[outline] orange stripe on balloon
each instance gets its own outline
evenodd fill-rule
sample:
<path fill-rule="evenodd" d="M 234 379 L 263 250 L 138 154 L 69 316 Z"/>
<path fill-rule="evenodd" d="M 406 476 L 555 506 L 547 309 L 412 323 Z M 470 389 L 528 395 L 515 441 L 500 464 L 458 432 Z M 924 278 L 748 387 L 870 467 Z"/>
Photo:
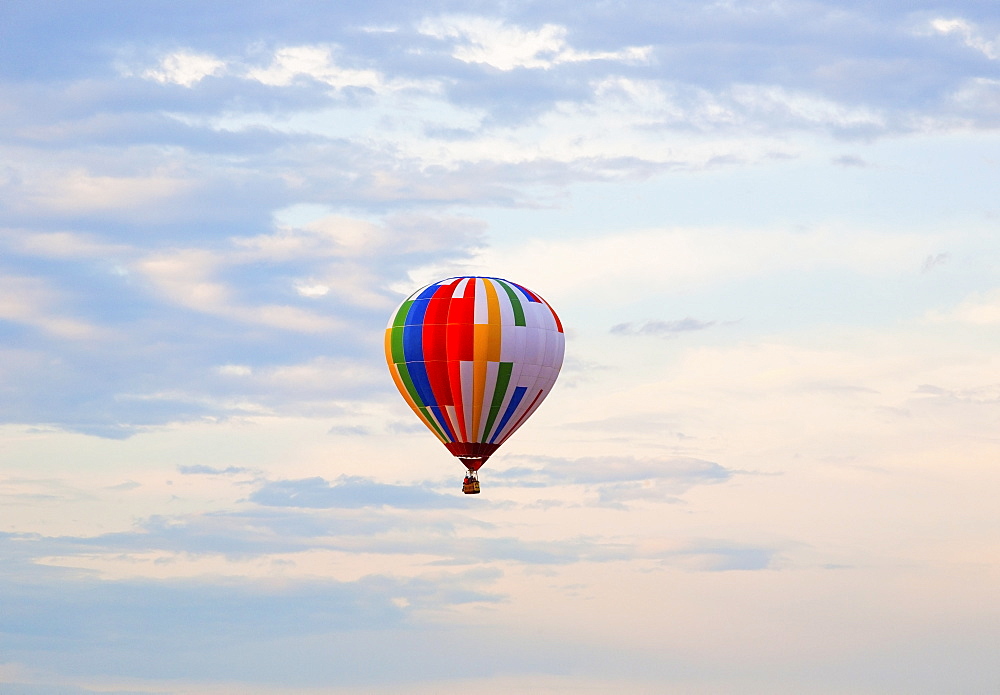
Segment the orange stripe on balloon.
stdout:
<path fill-rule="evenodd" d="M 490 328 L 489 324 L 475 324 L 474 329 L 473 389 L 473 422 L 472 433 L 474 437 L 478 437 L 481 421 L 486 378 L 488 342 Z"/>
<path fill-rule="evenodd" d="M 502 320 L 499 299 L 493 280 L 486 280 L 485 283 L 487 302 L 487 321 L 489 328 L 487 339 L 486 360 L 495 362 L 499 362 L 501 353 L 501 328 Z"/>

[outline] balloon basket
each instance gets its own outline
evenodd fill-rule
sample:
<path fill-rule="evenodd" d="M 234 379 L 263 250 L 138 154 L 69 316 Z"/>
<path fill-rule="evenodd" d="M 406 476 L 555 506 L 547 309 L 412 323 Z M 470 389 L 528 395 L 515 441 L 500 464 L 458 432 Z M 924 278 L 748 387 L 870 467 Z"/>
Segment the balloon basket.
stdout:
<path fill-rule="evenodd" d="M 468 475 L 464 478 L 463 485 L 463 493 L 468 494 L 480 494 L 480 485 L 476 471 L 470 471 Z"/>

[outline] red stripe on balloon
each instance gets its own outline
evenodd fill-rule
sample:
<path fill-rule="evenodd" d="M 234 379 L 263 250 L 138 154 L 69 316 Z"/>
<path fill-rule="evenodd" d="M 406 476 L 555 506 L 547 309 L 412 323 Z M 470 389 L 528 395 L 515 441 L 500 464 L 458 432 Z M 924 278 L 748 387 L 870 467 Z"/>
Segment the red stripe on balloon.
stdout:
<path fill-rule="evenodd" d="M 443 361 L 448 359 L 447 349 L 447 334 L 448 326 L 444 324 L 425 324 L 422 328 L 423 358 L 425 362 L 436 361 Z"/>
<path fill-rule="evenodd" d="M 475 306 L 474 287 L 474 283 L 469 283 L 464 296 L 459 298 L 451 298 L 447 320 L 448 324 L 470 324 L 474 323 L 474 310 Z"/>
<path fill-rule="evenodd" d="M 457 421 L 458 429 L 456 433 L 460 436 L 460 441 L 469 441 L 468 429 L 465 417 L 464 400 L 463 400 L 461 380 L 461 362 L 450 358 L 447 363 L 451 388 L 452 403 L 454 403 L 456 412 L 455 417 Z"/>
<path fill-rule="evenodd" d="M 555 311 L 548 304 L 545 300 L 539 297 L 541 301 L 548 309 L 552 315 L 555 321 L 558 332 L 562 333 L 564 332 L 563 327 L 559 318 Z"/>
<path fill-rule="evenodd" d="M 450 414 L 443 406 L 455 404 L 453 384 L 448 366 L 447 335 L 447 319 L 453 293 L 459 281 L 457 280 L 439 286 L 429 300 L 422 328 L 423 355 L 430 388 L 438 405 L 442 406 L 441 413 L 452 433 L 457 436 L 459 431 Z"/>
<path fill-rule="evenodd" d="M 474 356 L 474 330 L 475 290 L 477 283 L 473 281 L 469 281 L 466 286 L 462 297 L 452 297 L 449 307 L 447 321 L 449 325 L 447 337 L 449 360 L 472 361 Z"/>
<path fill-rule="evenodd" d="M 440 285 L 429 300 L 428 305 L 423 322 L 425 325 L 430 324 L 446 324 L 448 321 L 448 314 L 450 307 L 451 299 L 458 281 L 456 281 L 446 284 Z"/>

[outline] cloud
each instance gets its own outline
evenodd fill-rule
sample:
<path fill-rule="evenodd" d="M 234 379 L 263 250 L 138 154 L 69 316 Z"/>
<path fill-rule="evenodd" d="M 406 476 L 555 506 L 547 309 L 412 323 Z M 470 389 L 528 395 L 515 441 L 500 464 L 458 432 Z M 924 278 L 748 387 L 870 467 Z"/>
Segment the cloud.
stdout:
<path fill-rule="evenodd" d="M 200 249 L 189 249 L 158 254 L 141 260 L 134 265 L 133 270 L 144 276 L 163 297 L 188 309 L 224 317 L 228 319 L 260 324 L 282 330 L 306 333 L 329 333 L 344 326 L 333 318 L 290 305 L 274 304 L 242 305 L 234 300 L 232 289 L 213 278 L 219 267 L 239 259 L 224 256 Z"/>
<path fill-rule="evenodd" d="M 385 639 L 406 626 L 409 616 L 476 603 L 495 603 L 501 598 L 487 589 L 499 577 L 496 571 L 478 569 L 456 572 L 429 572 L 413 579 L 374 574 L 352 582 L 302 581 L 275 586 L 267 582 L 233 580 L 216 582 L 127 580 L 102 582 L 46 567 L 31 585 L 0 581 L 0 588 L 12 604 L 0 617 L 0 646 L 6 659 L 54 670 L 65 676 L 114 674 L 118 677 L 217 680 L 245 683 L 260 679 L 280 681 L 292 685 L 309 682 L 332 669 L 342 674 L 351 672 L 352 657 L 342 647 L 331 650 L 331 643 L 341 642 L 339 635 L 364 641 L 373 629 Z M 294 659 L 273 657 L 288 650 L 298 654 Z"/>
<path fill-rule="evenodd" d="M 737 544 L 724 542 L 698 541 L 680 549 L 666 553 L 665 561 L 693 571 L 723 572 L 728 571 L 755 571 L 773 569 L 778 552 L 775 548 Z"/>
<path fill-rule="evenodd" d="M 371 430 L 369 428 L 362 425 L 335 425 L 328 430 L 328 434 L 344 436 L 367 436 L 371 434 Z"/>
<path fill-rule="evenodd" d="M 256 66 L 244 60 L 224 60 L 216 56 L 184 50 L 172 52 L 158 58 L 156 67 L 143 70 L 124 65 L 120 69 L 124 75 L 135 75 L 164 84 L 174 84 L 191 88 L 207 77 L 226 76 L 279 88 L 292 86 L 299 82 L 311 80 L 328 86 L 337 92 L 349 89 L 362 89 L 376 93 L 391 92 L 403 89 L 417 89 L 433 92 L 439 89 L 434 82 L 387 78 L 382 72 L 368 68 L 352 68 L 338 65 L 333 54 L 344 53 L 339 46 L 331 44 L 306 44 L 277 47 L 269 57 L 269 64 L 265 67 Z"/>
<path fill-rule="evenodd" d="M 455 509 L 468 507 L 464 498 L 453 497 L 459 504 L 443 503 L 418 489 L 400 491 L 403 486 L 342 484 L 353 495 L 346 505 L 334 500 L 328 489 L 305 480 L 260 487 L 259 507 L 239 512 L 150 517 L 131 530 L 84 537 L 49 537 L 32 534 L 0 534 L 0 544 L 20 575 L 37 577 L 53 571 L 80 572 L 109 581 L 142 578 L 167 582 L 208 576 L 241 580 L 265 580 L 277 573 L 291 581 L 323 576 L 363 576 L 375 570 L 364 568 L 388 568 L 398 576 L 422 576 L 429 567 L 475 566 L 486 567 L 499 563 L 539 566 L 565 566 L 583 562 L 619 562 L 645 556 L 633 543 L 613 538 L 573 535 L 555 542 L 503 535 L 486 523 Z M 374 500 L 360 500 L 360 495 L 374 491 L 380 496 Z M 489 505 L 487 500 L 476 500 L 477 510 Z M 330 562 L 338 566 L 331 574 Z"/>
<path fill-rule="evenodd" d="M 152 426 L 210 416 L 274 412 L 310 414 L 340 412 L 335 399 L 347 397 L 377 398 L 391 390 L 381 359 L 380 336 L 391 309 L 411 290 L 407 270 L 431 258 L 443 261 L 460 257 L 479 245 L 483 228 L 480 222 L 408 212 L 369 222 L 338 215 L 319 217 L 300 227 L 277 226 L 268 233 L 221 238 L 175 239 L 171 246 L 138 234 L 117 242 L 97 233 L 6 228 L 1 235 L 3 265 L 20 269 L 14 274 L 0 266 L 0 315 L 10 336 L 0 358 L 0 372 L 9 396 L 0 409 L 0 419 L 19 422 L 43 422 L 101 436 L 124 437 Z M 58 396 L 35 387 L 39 379 L 59 385 Z M 299 288 L 319 284 L 328 289 L 324 294 L 299 292 Z M 288 332 L 299 337 L 290 343 L 282 336 Z"/>
<path fill-rule="evenodd" d="M 162 57 L 157 67 L 143 71 L 142 76 L 162 83 L 173 83 L 189 87 L 208 76 L 220 74 L 226 66 L 224 62 L 212 56 L 183 51 L 179 51 Z"/>
<path fill-rule="evenodd" d="M 223 469 L 200 464 L 194 465 L 181 465 L 176 468 L 183 475 L 231 475 L 245 473 L 251 473 L 250 469 L 234 466 L 230 466 Z"/>
<path fill-rule="evenodd" d="M 308 282 L 308 284 L 296 284 L 296 290 L 300 295 L 313 298 L 325 296 L 331 290 L 330 286 Z"/>
<path fill-rule="evenodd" d="M 854 155 L 842 155 L 831 160 L 834 165 L 849 168 L 865 168 L 869 166 L 869 163 L 862 158 Z"/>
<path fill-rule="evenodd" d="M 423 21 L 418 28 L 421 33 L 439 39 L 462 39 L 453 49 L 452 56 L 462 62 L 488 65 L 502 71 L 509 71 L 517 68 L 538 69 L 549 69 L 559 64 L 585 62 L 601 60 L 628 63 L 640 63 L 648 61 L 652 46 L 630 47 L 616 51 L 601 51 L 597 52 L 579 51 L 569 46 L 566 41 L 567 27 L 554 24 L 545 24 L 538 29 L 527 29 L 506 23 L 503 19 L 469 16 L 447 16 Z"/>
<path fill-rule="evenodd" d="M 221 365 L 215 369 L 220 375 L 237 377 L 250 376 L 253 374 L 253 369 L 246 365 Z"/>
<path fill-rule="evenodd" d="M 921 266 L 921 273 L 924 274 L 931 272 L 936 267 L 946 264 L 950 259 L 950 254 L 946 253 L 937 253 L 939 254 L 928 255 Z"/>
<path fill-rule="evenodd" d="M 131 254 L 133 248 L 126 244 L 108 243 L 95 234 L 66 231 L 52 232 L 38 232 L 28 229 L 0 229 L 0 241 L 13 252 L 23 256 L 72 260 L 126 257 Z"/>
<path fill-rule="evenodd" d="M 274 560 L 316 550 L 335 550 L 410 555 L 420 552 L 406 545 L 419 537 L 422 549 L 435 548 L 454 531 L 454 524 L 444 519 L 402 516 L 374 508 L 355 507 L 316 512 L 317 507 L 288 505 L 292 485 L 274 491 L 278 507 L 244 505 L 241 510 L 183 514 L 154 514 L 142 519 L 126 530 L 83 536 L 46 536 L 38 534 L 0 534 L 0 544 L 9 557 L 25 560 L 18 572 L 33 573 L 40 567 L 92 567 L 108 578 L 142 575 L 143 564 L 166 568 L 152 575 L 158 577 L 185 576 L 185 572 L 171 573 L 170 564 L 182 560 L 192 565 L 191 575 L 205 574 L 207 566 L 218 575 L 256 576 Z M 59 499 L 66 503 L 90 498 L 87 493 L 44 481 L 26 481 L 22 484 L 6 483 L 5 497 L 8 504 L 22 501 Z M 381 539 L 371 550 L 365 544 Z M 44 492 L 44 496 L 32 495 L 35 489 Z"/>
<path fill-rule="evenodd" d="M 529 465 L 514 466 L 492 474 L 490 479 L 517 486 L 630 484 L 648 485 L 652 481 L 661 486 L 660 495 L 666 489 L 678 494 L 695 485 L 721 483 L 730 479 L 734 472 L 716 463 L 694 458 L 643 459 L 627 456 L 603 456 L 568 459 L 548 457 L 519 457 Z"/>
<path fill-rule="evenodd" d="M 297 46 L 278 49 L 275 53 L 271 65 L 263 69 L 252 69 L 247 72 L 247 77 L 271 86 L 285 86 L 291 83 L 296 77 L 305 76 L 327 84 L 336 89 L 342 89 L 348 87 L 358 87 L 376 89 L 382 87 L 383 79 L 376 71 L 348 69 L 336 66 L 332 61 L 331 48 L 322 46 Z"/>
<path fill-rule="evenodd" d="M 654 320 L 647 321 L 641 324 L 629 323 L 623 323 L 613 326 L 610 330 L 611 334 L 622 335 L 660 335 L 673 336 L 680 333 L 704 330 L 715 325 L 714 321 L 705 322 L 689 317 L 683 319 L 670 321 Z"/>
<path fill-rule="evenodd" d="M 713 89 L 677 81 L 618 76 L 610 76 L 594 81 L 594 106 L 602 111 L 617 113 L 624 126 L 632 128 L 694 130 L 720 133 L 736 129 L 751 128 L 760 135 L 771 130 L 822 128 L 837 132 L 880 130 L 886 126 L 885 116 L 871 107 L 841 104 L 823 95 L 776 84 L 739 83 Z"/>
<path fill-rule="evenodd" d="M 936 18 L 930 21 L 930 26 L 933 31 L 945 35 L 954 34 L 959 36 L 965 45 L 979 52 L 991 60 L 1000 60 L 1000 40 L 996 39 L 992 40 L 986 39 L 979 28 L 974 23 L 962 18 Z"/>
<path fill-rule="evenodd" d="M 89 215 L 135 207 L 157 207 L 175 202 L 191 192 L 192 182 L 179 175 L 167 171 L 135 176 L 114 176 L 95 174 L 82 168 L 63 172 L 43 171 L 31 172 L 16 188 L 17 196 L 9 196 L 10 205 L 16 213 L 40 209 L 51 215 Z"/>
<path fill-rule="evenodd" d="M 107 333 L 99 327 L 74 317 L 71 312 L 55 308 L 60 304 L 67 304 L 67 298 L 53 288 L 42 278 L 20 277 L 0 274 L 0 319 L 26 325 L 40 330 L 57 339 L 81 341 L 94 340 L 105 337 Z"/>
<path fill-rule="evenodd" d="M 435 492 L 423 486 L 410 486 L 379 483 L 370 479 L 351 476 L 341 476 L 332 483 L 318 477 L 305 479 L 269 482 L 258 489 L 250 496 L 250 500 L 264 506 L 324 509 L 328 508 L 351 509 L 370 507 L 392 507 L 402 509 L 420 509 L 463 508 L 468 506 L 467 501 L 456 495 L 446 495 Z"/>
<path fill-rule="evenodd" d="M 62 503 L 70 503 L 93 498 L 93 493 L 60 480 L 48 478 L 31 478 L 11 476 L 0 481 L 0 495 L 7 506 L 28 505 L 50 501 Z"/>

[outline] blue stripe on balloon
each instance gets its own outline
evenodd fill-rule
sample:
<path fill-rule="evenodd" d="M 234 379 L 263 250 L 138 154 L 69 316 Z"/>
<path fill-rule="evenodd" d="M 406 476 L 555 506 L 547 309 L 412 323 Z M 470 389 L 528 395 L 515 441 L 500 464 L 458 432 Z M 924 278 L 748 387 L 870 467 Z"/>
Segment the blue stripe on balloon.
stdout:
<path fill-rule="evenodd" d="M 429 407 L 435 407 L 438 405 L 430 386 L 429 379 L 424 362 L 407 362 L 407 366 L 410 377 L 424 406 Z"/>
<path fill-rule="evenodd" d="M 526 299 L 530 302 L 538 303 L 540 301 L 531 295 L 532 294 L 523 287 L 515 283 L 509 281 L 505 281 L 507 282 L 519 290 L 524 295 Z"/>
<path fill-rule="evenodd" d="M 423 348 L 423 325 L 407 325 L 403 327 L 403 344 L 404 358 L 406 362 L 422 362 L 424 357 Z"/>
<path fill-rule="evenodd" d="M 427 292 L 433 293 L 436 286 L 432 285 L 422 291 L 410 306 L 410 310 L 406 315 L 406 320 L 403 326 L 403 356 L 407 362 L 422 362 L 424 358 L 424 316 L 427 312 L 427 305 L 431 302 L 427 297 Z"/>
<path fill-rule="evenodd" d="M 526 392 L 527 387 L 516 387 L 508 406 L 489 443 L 495 443 L 495 439 L 503 430 L 505 426 L 514 413 Z"/>
<path fill-rule="evenodd" d="M 417 298 L 413 300 L 404 322 L 403 335 L 404 358 L 406 362 L 419 362 L 424 360 L 423 339 L 423 325 L 425 316 L 429 303 L 429 298 L 438 290 L 438 285 L 436 284 L 423 289 Z"/>

